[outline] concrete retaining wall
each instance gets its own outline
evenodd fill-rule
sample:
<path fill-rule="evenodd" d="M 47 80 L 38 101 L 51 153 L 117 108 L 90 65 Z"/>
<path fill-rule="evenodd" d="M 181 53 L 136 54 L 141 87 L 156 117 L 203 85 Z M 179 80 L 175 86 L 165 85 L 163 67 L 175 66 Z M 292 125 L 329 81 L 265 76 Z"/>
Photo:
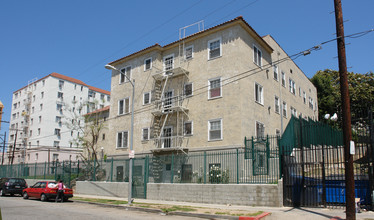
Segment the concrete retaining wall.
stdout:
<path fill-rule="evenodd" d="M 239 205 L 256 206 L 279 207 L 283 207 L 283 199 L 282 180 L 277 184 L 188 184 L 148 183 L 147 188 L 147 199 L 156 200 L 176 201 L 215 204 L 226 204 Z M 75 193 L 89 195 L 110 196 L 124 198 L 128 198 L 128 183 L 124 182 L 101 182 L 77 181 Z"/>
<path fill-rule="evenodd" d="M 105 196 L 110 196 L 114 197 L 127 198 L 128 196 L 128 183 L 124 182 L 102 182 L 82 181 L 77 181 L 76 183 L 76 187 L 75 192 L 78 194 L 92 195 Z"/>

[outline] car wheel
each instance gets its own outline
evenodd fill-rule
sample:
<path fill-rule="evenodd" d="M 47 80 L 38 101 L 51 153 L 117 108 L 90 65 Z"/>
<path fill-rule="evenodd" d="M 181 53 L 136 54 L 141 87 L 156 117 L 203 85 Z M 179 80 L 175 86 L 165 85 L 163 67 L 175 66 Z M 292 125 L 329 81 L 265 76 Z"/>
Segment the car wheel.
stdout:
<path fill-rule="evenodd" d="M 0 196 L 5 196 L 5 193 L 3 189 L 1 189 L 0 192 Z"/>
<path fill-rule="evenodd" d="M 28 192 L 24 192 L 23 197 L 23 199 L 28 199 L 29 197 L 27 193 Z"/>
<path fill-rule="evenodd" d="M 42 194 L 41 197 L 41 201 L 45 202 L 46 201 L 48 200 L 46 195 L 44 194 Z"/>

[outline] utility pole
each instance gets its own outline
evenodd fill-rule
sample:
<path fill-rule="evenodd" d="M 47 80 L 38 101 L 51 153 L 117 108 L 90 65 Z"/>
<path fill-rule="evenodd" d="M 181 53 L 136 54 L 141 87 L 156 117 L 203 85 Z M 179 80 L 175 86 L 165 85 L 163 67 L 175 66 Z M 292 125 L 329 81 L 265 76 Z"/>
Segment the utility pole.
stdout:
<path fill-rule="evenodd" d="M 339 69 L 340 81 L 341 99 L 342 103 L 343 129 L 344 149 L 345 171 L 346 212 L 346 220 L 356 220 L 355 207 L 355 189 L 354 176 L 353 161 L 353 157 L 350 152 L 350 144 L 352 139 L 351 124 L 351 118 L 350 103 L 348 85 L 348 80 L 346 60 L 345 44 L 344 35 L 344 28 L 342 10 L 341 0 L 334 0 L 335 12 L 336 26 L 336 30 L 338 53 Z"/>
<path fill-rule="evenodd" d="M 2 161 L 1 165 L 3 165 L 4 159 L 5 146 L 6 142 L 6 132 L 4 132 L 3 146 L 2 155 Z"/>

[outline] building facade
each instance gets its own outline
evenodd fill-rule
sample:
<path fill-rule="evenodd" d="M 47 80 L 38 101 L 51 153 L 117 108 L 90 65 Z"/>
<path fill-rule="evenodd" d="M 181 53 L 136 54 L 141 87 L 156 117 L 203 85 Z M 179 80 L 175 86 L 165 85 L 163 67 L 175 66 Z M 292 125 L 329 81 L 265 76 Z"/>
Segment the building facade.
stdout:
<path fill-rule="evenodd" d="M 79 155 L 82 150 L 74 141 L 77 137 L 81 135 L 77 129 L 70 129 L 73 125 L 85 122 L 74 119 L 109 104 L 110 100 L 110 92 L 90 86 L 79 80 L 57 73 L 52 73 L 40 79 L 29 81 L 28 85 L 14 92 L 13 94 L 11 115 L 9 133 L 9 144 L 7 154 L 9 163 L 24 163 L 47 162 L 79 159 Z M 13 150 L 15 145 L 15 151 Z"/>
<path fill-rule="evenodd" d="M 290 59 L 283 59 L 289 56 L 270 35 L 261 38 L 241 16 L 206 30 L 201 31 L 164 46 L 157 44 L 107 64 L 109 70 L 112 65 L 111 102 L 108 141 L 108 156 L 126 156 L 129 150 L 131 127 L 131 105 L 134 105 L 134 145 L 135 154 L 150 153 L 164 153 L 177 150 L 186 152 L 210 149 L 220 149 L 244 146 L 244 137 L 272 135 L 281 135 L 292 115 L 318 119 L 317 90 L 298 66 Z M 132 86 L 128 79 L 135 81 L 135 101 L 131 104 Z"/>

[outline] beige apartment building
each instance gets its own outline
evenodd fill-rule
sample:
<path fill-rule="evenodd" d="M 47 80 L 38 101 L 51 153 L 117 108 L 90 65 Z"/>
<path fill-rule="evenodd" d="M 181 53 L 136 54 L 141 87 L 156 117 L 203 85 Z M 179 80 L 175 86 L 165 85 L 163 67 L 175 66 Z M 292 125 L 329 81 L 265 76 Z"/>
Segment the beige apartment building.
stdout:
<path fill-rule="evenodd" d="M 134 104 L 134 140 L 133 144 L 136 155 L 147 153 L 164 153 L 178 151 L 190 152 L 205 149 L 220 149 L 236 147 L 244 147 L 244 137 L 272 135 L 281 135 L 292 115 L 318 119 L 317 90 L 299 67 L 290 59 L 283 59 L 289 56 L 270 35 L 262 37 L 241 17 L 237 18 L 189 36 L 183 36 L 177 41 L 164 46 L 156 44 L 112 62 L 108 64 L 113 66 L 111 86 L 111 104 L 107 138 L 108 148 L 106 149 L 108 156 L 126 156 L 129 150 L 131 126 L 131 105 Z M 128 79 L 135 80 L 135 101 L 131 104 L 132 86 Z"/>

